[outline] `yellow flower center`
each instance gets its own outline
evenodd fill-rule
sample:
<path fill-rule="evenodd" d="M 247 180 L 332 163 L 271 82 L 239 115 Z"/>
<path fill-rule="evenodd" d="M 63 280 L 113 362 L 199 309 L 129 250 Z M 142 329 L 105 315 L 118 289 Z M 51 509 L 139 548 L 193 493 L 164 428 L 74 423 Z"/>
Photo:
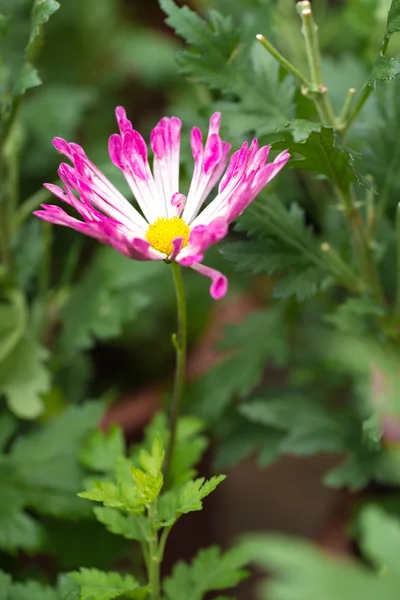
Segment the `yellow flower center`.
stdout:
<path fill-rule="evenodd" d="M 153 248 L 169 256 L 173 250 L 173 246 L 172 242 L 174 238 L 183 237 L 182 248 L 188 245 L 190 229 L 184 220 L 179 217 L 173 217 L 169 218 L 165 217 L 159 217 L 150 225 L 146 233 L 146 238 Z"/>

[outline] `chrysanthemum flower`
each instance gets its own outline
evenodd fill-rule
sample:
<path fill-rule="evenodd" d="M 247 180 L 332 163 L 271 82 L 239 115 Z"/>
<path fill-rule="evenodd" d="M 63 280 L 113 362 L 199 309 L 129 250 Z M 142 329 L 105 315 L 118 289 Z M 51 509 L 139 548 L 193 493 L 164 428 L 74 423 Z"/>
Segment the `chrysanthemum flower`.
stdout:
<path fill-rule="evenodd" d="M 209 291 L 216 300 L 226 295 L 227 278 L 219 272 L 202 264 L 205 250 L 227 235 L 229 223 L 243 212 L 261 190 L 283 167 L 290 157 L 287 150 L 278 155 L 273 162 L 267 163 L 270 146 L 259 147 L 255 138 L 249 147 L 246 141 L 232 156 L 227 169 L 221 180 L 215 198 L 200 212 L 205 201 L 223 174 L 231 146 L 219 136 L 221 114 L 216 113 L 211 116 L 207 140 L 204 146 L 201 131 L 195 126 L 191 133 L 191 145 L 194 161 L 194 170 L 187 197 L 179 191 L 180 120 L 175 117 L 162 119 L 151 132 L 150 144 L 154 155 L 152 174 L 149 166 L 147 147 L 143 137 L 133 129 L 124 109 L 119 106 L 115 112 L 121 135 L 113 134 L 109 140 L 109 151 L 112 162 L 122 171 L 139 207 L 140 212 L 127 200 L 89 159 L 79 145 L 57 138 L 53 140 L 54 147 L 73 163 L 73 167 L 65 163 L 60 164 L 58 174 L 64 185 L 64 189 L 52 184 L 45 184 L 48 190 L 75 209 L 83 220 L 72 217 L 58 206 L 45 205 L 33 214 L 47 221 L 72 228 L 111 246 L 126 256 L 138 260 L 168 260 L 193 269 L 213 280 Z"/>

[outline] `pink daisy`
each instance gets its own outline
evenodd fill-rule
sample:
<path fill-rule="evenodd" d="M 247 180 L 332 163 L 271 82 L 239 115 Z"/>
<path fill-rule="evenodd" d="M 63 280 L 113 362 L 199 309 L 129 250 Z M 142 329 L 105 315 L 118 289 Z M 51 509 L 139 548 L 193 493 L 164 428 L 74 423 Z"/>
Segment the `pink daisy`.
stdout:
<path fill-rule="evenodd" d="M 191 133 L 191 145 L 194 161 L 194 170 L 187 197 L 179 192 L 179 170 L 181 121 L 175 117 L 164 117 L 152 131 L 150 141 L 154 156 L 152 173 L 149 165 L 147 146 L 142 136 L 134 130 L 122 107 L 118 107 L 115 112 L 121 135 L 113 134 L 109 140 L 109 151 L 112 162 L 122 171 L 139 207 L 140 212 L 127 200 L 88 158 L 80 146 L 57 137 L 53 141 L 55 148 L 70 160 L 74 167 L 62 162 L 57 172 L 64 185 L 64 189 L 52 184 L 44 184 L 54 195 L 76 209 L 82 220 L 69 215 L 59 206 L 45 205 L 33 214 L 47 221 L 72 228 L 111 246 L 126 256 L 138 260 L 168 260 L 193 269 L 213 280 L 209 291 L 214 299 L 224 297 L 227 290 L 227 278 L 218 271 L 202 264 L 205 251 L 226 236 L 229 224 L 245 210 L 263 188 L 285 165 L 290 156 L 286 150 L 278 155 L 273 162 L 267 163 L 270 146 L 259 147 L 255 138 L 249 147 L 246 141 L 231 157 L 225 172 L 230 146 L 219 137 L 221 114 L 216 113 L 211 116 L 207 139 L 204 146 L 201 131 L 195 126 Z M 201 209 L 206 199 L 222 176 L 216 196 L 202 211 Z"/>

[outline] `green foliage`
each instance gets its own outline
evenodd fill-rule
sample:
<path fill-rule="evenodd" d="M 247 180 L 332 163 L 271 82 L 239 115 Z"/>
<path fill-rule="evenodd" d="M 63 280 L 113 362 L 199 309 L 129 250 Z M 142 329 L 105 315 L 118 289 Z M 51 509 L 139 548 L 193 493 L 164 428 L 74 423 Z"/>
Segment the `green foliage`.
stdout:
<path fill-rule="evenodd" d="M 180 417 L 177 426 L 175 446 L 171 459 L 169 478 L 172 487 L 179 486 L 196 476 L 197 470 L 195 469 L 208 445 L 207 437 L 203 433 L 205 426 L 205 422 L 196 416 L 190 415 Z M 161 436 L 164 446 L 167 446 L 169 439 L 168 419 L 165 413 L 160 412 L 156 415 L 151 423 L 146 429 L 146 447 L 150 447 L 153 440 L 157 434 Z M 135 454 L 135 448 L 133 448 L 133 457 Z"/>
<path fill-rule="evenodd" d="M 163 482 L 162 466 L 164 457 L 164 452 L 160 436 L 155 436 L 150 452 L 142 448 L 139 453 L 138 462 L 141 468 L 130 466 L 129 461 L 121 456 L 117 462 L 116 475 L 117 479 L 116 483 L 108 481 L 94 481 L 92 487 L 78 495 L 83 498 L 103 503 L 105 507 L 118 508 L 134 513 L 142 513 L 146 506 L 153 503 L 159 495 Z"/>
<path fill-rule="evenodd" d="M 89 569 L 83 568 L 78 572 L 69 573 L 69 577 L 78 583 L 80 587 L 80 591 L 79 600 L 91 600 L 94 598 L 97 600 L 110 600 L 120 597 L 139 599 L 145 598 L 148 593 L 148 587 L 141 587 L 137 581 L 130 575 L 122 575 L 116 572 L 105 573 L 94 569 Z"/>
<path fill-rule="evenodd" d="M 132 514 L 125 515 L 115 508 L 95 507 L 94 512 L 97 520 L 105 526 L 107 530 L 116 535 L 120 535 L 128 539 L 144 542 L 146 541 L 146 534 L 147 524 L 142 515 Z"/>
<path fill-rule="evenodd" d="M 341 189 L 346 189 L 351 183 L 356 182 L 367 188 L 371 187 L 370 183 L 357 172 L 354 165 L 356 159 L 358 158 L 356 153 L 345 147 L 339 142 L 339 138 L 332 127 L 322 127 L 319 131 L 312 130 L 308 136 L 304 141 L 297 142 L 288 140 L 275 145 L 276 148 L 287 148 L 291 154 L 300 154 L 303 158 L 293 158 L 289 163 L 289 168 L 299 168 L 303 170 L 310 171 L 323 175 L 334 182 Z"/>
<path fill-rule="evenodd" d="M 88 468 L 94 471 L 100 471 L 109 472 L 114 470 L 116 462 L 119 456 L 123 455 L 125 450 L 125 444 L 121 430 L 118 426 L 113 425 L 106 434 L 100 430 L 95 430 L 88 439 L 81 453 L 80 458 L 81 462 Z"/>
<path fill-rule="evenodd" d="M 199 401 L 199 410 L 209 421 L 213 421 L 220 417 L 234 397 L 244 398 L 252 391 L 259 382 L 268 360 L 273 360 L 278 364 L 284 364 L 287 354 L 287 348 L 284 334 L 283 313 L 278 307 L 274 309 L 257 311 L 249 316 L 239 325 L 228 329 L 228 333 L 220 343 L 218 348 L 229 352 L 228 357 L 221 359 L 214 368 L 203 376 L 193 387 L 189 392 Z"/>
<path fill-rule="evenodd" d="M 210 23 L 204 20 L 186 6 L 179 7 L 171 0 L 160 0 L 160 6 L 168 16 L 166 21 L 190 46 L 189 50 L 180 53 L 178 61 L 183 73 L 192 76 L 199 82 L 219 91 L 227 99 L 219 106 L 229 118 L 227 125 L 232 135 L 242 135 L 251 131 L 261 135 L 274 130 L 283 125 L 293 115 L 293 97 L 294 89 L 290 78 L 281 81 L 277 64 L 254 42 L 254 34 L 251 28 L 236 25 L 230 17 L 225 17 L 215 10 L 210 12 Z M 233 95 L 235 102 L 231 101 Z"/>
<path fill-rule="evenodd" d="M 0 69 L 0 75 L 2 82 L 2 88 L 0 97 L 1 113 L 3 129 L 2 134 L 7 130 L 8 122 L 15 107 L 14 103 L 18 97 L 22 96 L 27 90 L 40 84 L 41 80 L 33 64 L 36 56 L 39 39 L 42 27 L 59 7 L 59 3 L 54 0 L 36 0 L 30 5 L 26 2 L 19 2 L 7 3 L 0 14 L 1 21 L 0 36 L 3 60 Z M 32 6 L 29 30 L 26 26 L 26 20 L 30 6 Z"/>
<path fill-rule="evenodd" d="M 20 548 L 30 552 L 38 550 L 43 544 L 45 540 L 43 528 L 38 520 L 26 512 L 28 509 L 36 514 L 56 516 L 66 518 L 88 517 L 90 514 L 75 496 L 81 485 L 84 473 L 77 460 L 82 442 L 97 423 L 104 408 L 102 402 L 92 402 L 79 407 L 68 408 L 61 415 L 29 433 L 17 437 L 9 450 L 0 455 L 0 468 L 2 488 L 0 503 L 0 547 L 9 552 L 14 552 Z M 10 422 L 6 417 L 2 430 L 9 435 L 12 431 Z M 5 442 L 9 441 L 5 435 Z"/>
<path fill-rule="evenodd" d="M 64 328 L 60 343 L 66 353 L 72 353 L 77 349 L 88 349 L 92 347 L 96 338 L 104 340 L 115 337 L 121 334 L 123 324 L 133 319 L 147 306 L 148 302 L 138 284 L 152 276 L 152 270 L 145 271 L 124 256 L 119 254 L 110 248 L 102 248 L 96 254 L 92 263 L 78 284 L 74 288 L 61 316 Z M 157 272 L 166 265 L 157 264 Z"/>
<path fill-rule="evenodd" d="M 392 0 L 388 15 L 386 27 L 380 52 L 377 57 L 369 84 L 371 87 L 375 88 L 377 80 L 390 80 L 396 77 L 400 72 L 400 59 L 397 57 L 389 57 L 385 56 L 385 51 L 392 35 L 396 33 L 400 32 L 400 4 L 399 0 Z"/>
<path fill-rule="evenodd" d="M 0 571 L 0 596 L 1 600 L 60 600 L 60 598 L 54 589 L 49 586 L 40 584 L 34 581 L 30 581 L 23 583 L 12 582 L 11 577 L 2 571 Z"/>
<path fill-rule="evenodd" d="M 222 590 L 233 587 L 248 575 L 243 568 L 247 561 L 247 555 L 236 548 L 229 550 L 222 554 L 218 548 L 212 547 L 198 552 L 191 565 L 181 562 L 175 565 L 172 575 L 164 580 L 163 585 L 167 600 L 185 600 L 189 597 L 193 600 L 202 600 L 207 592 Z"/>
<path fill-rule="evenodd" d="M 175 523 L 182 514 L 187 514 L 190 512 L 202 510 L 203 507 L 202 500 L 215 490 L 218 485 L 225 479 L 225 475 L 213 476 L 209 481 L 204 478 L 200 478 L 186 483 L 181 487 L 175 488 L 161 496 L 158 503 L 159 526 L 164 527 L 169 527 Z"/>
<path fill-rule="evenodd" d="M 322 552 L 306 541 L 299 541 L 289 537 L 270 535 L 249 536 L 243 544 L 242 551 L 248 554 L 256 564 L 275 573 L 272 582 L 263 586 L 263 597 L 273 600 L 292 600 L 296 598 L 307 598 L 311 600 L 323 597 L 327 600 L 347 600 L 358 598 L 369 600 L 380 598 L 396 600 L 399 581 L 399 560 L 400 538 L 398 534 L 398 520 L 385 514 L 382 510 L 370 507 L 363 510 L 361 522 L 361 531 L 362 547 L 366 556 L 381 570 L 375 571 L 360 562 L 341 561 Z M 393 528 L 388 537 L 389 528 Z"/>
<path fill-rule="evenodd" d="M 235 242 L 223 245 L 222 254 L 229 261 L 233 262 L 240 271 L 249 271 L 255 274 L 281 275 L 275 286 L 273 294 L 277 298 L 283 299 L 294 296 L 300 301 L 315 295 L 331 283 L 329 275 L 332 267 L 328 264 L 315 236 L 306 225 L 304 211 L 295 203 L 288 209 L 274 197 L 270 196 L 264 200 L 259 201 L 249 208 L 236 225 L 237 231 L 244 231 L 250 236 L 257 238 L 255 241 Z"/>

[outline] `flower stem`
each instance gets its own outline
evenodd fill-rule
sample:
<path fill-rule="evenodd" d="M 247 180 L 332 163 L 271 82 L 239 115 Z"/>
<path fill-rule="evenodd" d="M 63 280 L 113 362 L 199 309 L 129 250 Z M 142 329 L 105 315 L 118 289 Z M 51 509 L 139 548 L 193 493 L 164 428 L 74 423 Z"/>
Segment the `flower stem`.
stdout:
<path fill-rule="evenodd" d="M 335 188 L 342 202 L 346 217 L 350 237 L 352 241 L 355 254 L 361 274 L 378 301 L 384 306 L 386 303 L 381 283 L 370 247 L 368 232 L 365 227 L 365 223 L 353 200 L 350 188 L 342 190 L 338 184 Z"/>
<path fill-rule="evenodd" d="M 341 129 L 343 133 L 348 129 L 358 115 L 364 105 L 366 101 L 369 97 L 373 90 L 367 83 L 364 88 L 357 101 L 348 115 L 347 119 L 344 123 Z"/>
<path fill-rule="evenodd" d="M 149 549 L 148 556 L 148 576 L 150 587 L 151 600 L 159 600 L 160 594 L 160 559 L 158 545 L 158 536 L 155 528 L 156 508 L 154 504 L 151 504 L 148 508 L 148 513 L 151 530 L 151 534 L 148 540 L 148 545 Z"/>
<path fill-rule="evenodd" d="M 305 41 L 305 45 L 311 80 L 311 92 L 315 91 L 315 95 L 311 96 L 315 104 L 323 124 L 335 127 L 335 117 L 332 105 L 327 94 L 327 89 L 324 85 L 323 80 L 321 55 L 318 34 L 318 29 L 313 16 L 310 3 L 307 1 L 298 2 L 297 7 L 302 20 L 302 31 Z"/>
<path fill-rule="evenodd" d="M 167 450 L 164 475 L 166 481 L 168 481 L 176 438 L 176 433 L 184 387 L 186 370 L 187 334 L 187 314 L 186 301 L 181 269 L 180 265 L 172 261 L 171 265 L 176 294 L 177 306 L 177 320 L 178 324 L 177 333 L 173 335 L 172 339 L 176 352 L 176 365 L 174 385 L 170 418 L 170 438 Z"/>
<path fill-rule="evenodd" d="M 280 63 L 283 68 L 293 75 L 298 82 L 307 88 L 311 86 L 310 82 L 306 78 L 295 66 L 282 56 L 278 50 L 273 46 L 269 40 L 265 38 L 262 34 L 257 34 L 256 38 L 271 55 Z"/>
<path fill-rule="evenodd" d="M 396 306 L 396 313 L 398 318 L 400 318 L 400 202 L 397 207 L 396 222 L 396 227 L 397 249 L 397 285 Z"/>

